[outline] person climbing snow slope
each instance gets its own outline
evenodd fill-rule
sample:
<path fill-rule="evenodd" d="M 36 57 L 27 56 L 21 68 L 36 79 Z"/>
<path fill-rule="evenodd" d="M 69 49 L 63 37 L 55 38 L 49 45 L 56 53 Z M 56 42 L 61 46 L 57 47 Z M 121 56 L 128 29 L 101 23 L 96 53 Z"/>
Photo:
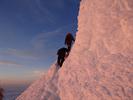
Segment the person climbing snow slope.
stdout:
<path fill-rule="evenodd" d="M 68 52 L 68 49 L 63 47 L 64 48 L 60 48 L 57 53 L 58 57 L 57 62 L 57 64 L 61 67 L 63 63 Z"/>
<path fill-rule="evenodd" d="M 67 45 L 68 51 L 69 52 L 70 52 L 72 44 L 75 40 L 72 34 L 71 33 L 67 33 L 66 37 L 65 38 L 65 45 Z"/>

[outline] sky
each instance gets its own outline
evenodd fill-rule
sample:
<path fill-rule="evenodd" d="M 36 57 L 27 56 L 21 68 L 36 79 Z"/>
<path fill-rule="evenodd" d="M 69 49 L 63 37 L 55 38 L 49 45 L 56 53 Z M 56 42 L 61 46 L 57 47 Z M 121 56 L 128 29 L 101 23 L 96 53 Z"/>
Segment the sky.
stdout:
<path fill-rule="evenodd" d="M 31 81 L 37 78 L 43 73 L 47 72 L 47 71 L 52 63 L 56 62 L 57 57 L 56 53 L 59 48 L 64 47 L 64 39 L 67 32 L 71 32 L 74 36 L 77 30 L 77 19 L 79 3 L 79 0 L 0 0 L 0 83 L 5 82 L 22 82 Z"/>

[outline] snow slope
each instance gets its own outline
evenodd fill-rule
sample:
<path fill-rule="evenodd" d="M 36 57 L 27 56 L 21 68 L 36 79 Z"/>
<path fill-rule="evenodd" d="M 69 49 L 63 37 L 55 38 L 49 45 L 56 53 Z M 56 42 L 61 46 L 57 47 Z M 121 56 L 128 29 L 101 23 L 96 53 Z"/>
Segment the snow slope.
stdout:
<path fill-rule="evenodd" d="M 56 88 L 56 84 L 53 83 L 56 83 L 57 80 L 53 80 L 56 79 L 58 76 L 57 75 L 59 67 L 54 64 L 53 64 L 45 76 L 44 74 L 40 79 L 35 82 L 21 95 L 16 99 L 21 100 L 60 100 L 57 94 L 58 90 Z"/>
<path fill-rule="evenodd" d="M 69 56 L 65 61 L 62 68 L 58 70 L 55 64 L 51 66 L 47 74 L 34 83 L 23 93 L 16 100 L 133 100 L 133 0 L 82 0 L 81 2 L 78 20 L 78 31 L 76 35 L 76 40 L 74 45 Z"/>

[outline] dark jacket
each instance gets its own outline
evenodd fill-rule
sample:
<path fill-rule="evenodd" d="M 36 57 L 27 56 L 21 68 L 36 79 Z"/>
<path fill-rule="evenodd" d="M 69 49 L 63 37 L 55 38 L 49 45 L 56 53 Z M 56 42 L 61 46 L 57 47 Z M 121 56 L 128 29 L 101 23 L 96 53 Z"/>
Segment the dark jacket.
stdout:
<path fill-rule="evenodd" d="M 65 57 L 67 52 L 68 52 L 68 49 L 66 48 L 60 48 L 57 53 L 57 55 L 64 58 Z"/>

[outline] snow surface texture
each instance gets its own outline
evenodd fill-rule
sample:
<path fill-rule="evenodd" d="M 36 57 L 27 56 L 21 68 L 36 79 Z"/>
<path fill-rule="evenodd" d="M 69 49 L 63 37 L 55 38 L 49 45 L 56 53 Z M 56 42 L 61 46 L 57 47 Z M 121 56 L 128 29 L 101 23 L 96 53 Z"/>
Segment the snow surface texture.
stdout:
<path fill-rule="evenodd" d="M 54 65 L 49 69 L 48 73 L 39 80 L 34 83 L 23 93 L 16 100 L 133 100 L 133 0 L 82 0 L 80 6 L 78 21 L 78 31 L 76 35 L 76 40 L 74 45 L 69 56 L 64 63 L 62 68 L 58 70 L 58 66 Z"/>

